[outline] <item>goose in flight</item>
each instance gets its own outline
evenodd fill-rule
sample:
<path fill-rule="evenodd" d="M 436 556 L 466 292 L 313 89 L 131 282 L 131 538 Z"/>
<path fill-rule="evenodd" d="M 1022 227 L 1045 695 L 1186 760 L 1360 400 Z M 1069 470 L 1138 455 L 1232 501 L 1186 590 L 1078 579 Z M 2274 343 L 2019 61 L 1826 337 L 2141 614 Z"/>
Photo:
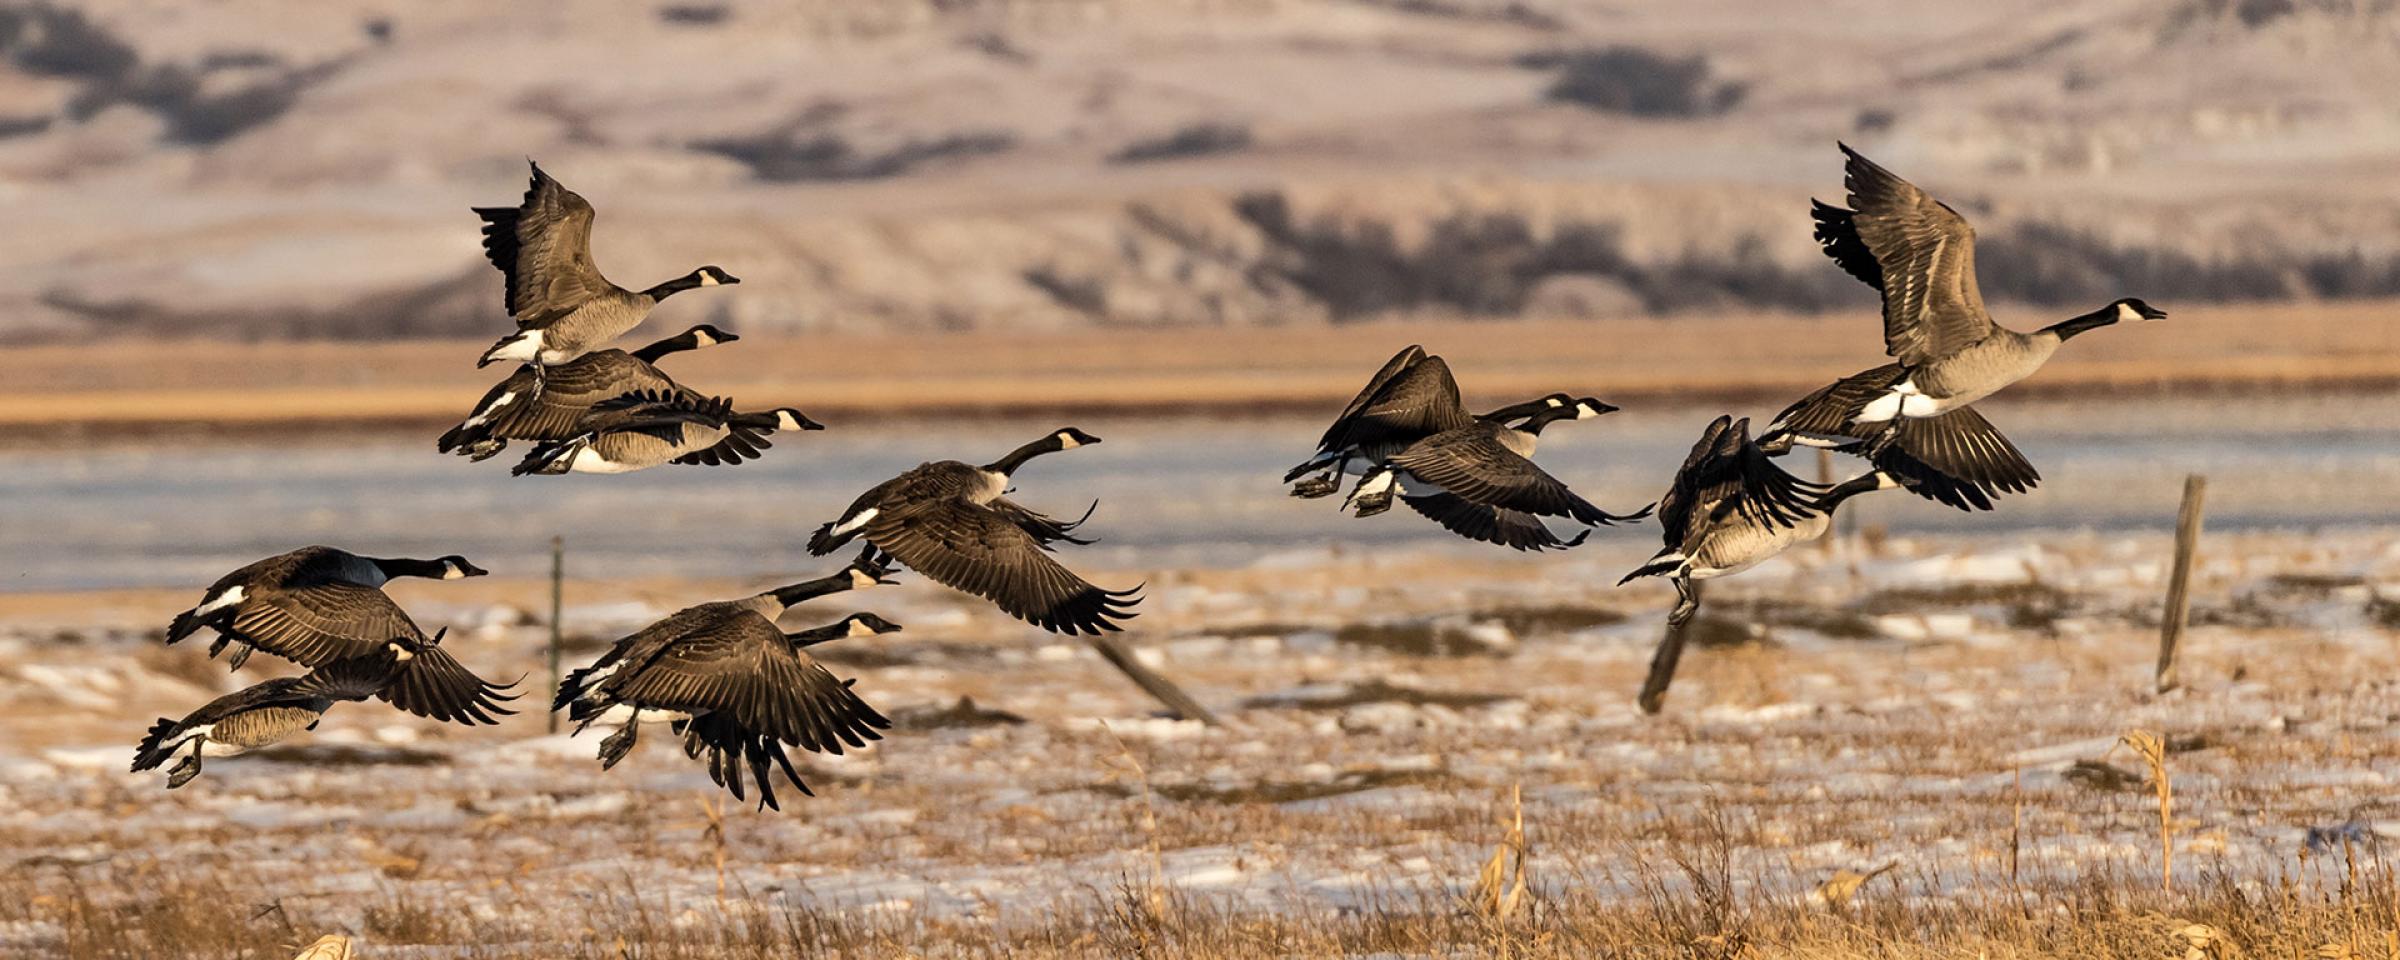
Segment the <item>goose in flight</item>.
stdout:
<path fill-rule="evenodd" d="M 659 302 L 676 293 L 701 287 L 736 284 L 741 281 L 714 265 L 702 266 L 687 274 L 640 291 L 627 290 L 607 280 L 594 265 L 589 244 L 595 209 L 584 199 L 531 163 L 531 185 L 517 207 L 473 208 L 483 223 L 483 244 L 488 260 L 505 275 L 505 305 L 520 329 L 494 344 L 479 358 L 478 367 L 503 360 L 557 366 L 600 347 L 642 323 Z"/>
<path fill-rule="evenodd" d="M 504 693 L 516 685 L 495 685 L 474 675 L 426 635 L 381 588 L 392 578 L 408 576 L 450 580 L 487 573 L 455 555 L 432 560 L 370 558 L 327 546 L 311 546 L 252 563 L 223 577 L 209 587 L 199 604 L 174 618 L 164 640 L 171 645 L 207 627 L 218 634 L 208 653 L 213 658 L 230 644 L 237 647 L 229 662 L 236 669 L 257 649 L 311 668 L 374 654 L 397 639 L 420 644 L 402 682 L 374 691 L 374 696 L 417 716 L 469 725 L 498 723 L 494 716 L 515 713 L 500 704 L 517 696 Z"/>
<path fill-rule="evenodd" d="M 1613 515 L 1591 504 L 1530 460 L 1543 428 L 1564 419 L 1590 419 L 1618 409 L 1589 396 L 1563 406 L 1542 408 L 1515 428 L 1494 420 L 1474 419 L 1462 427 L 1429 436 L 1385 457 L 1358 485 L 1352 496 L 1357 516 L 1369 517 L 1388 509 L 1396 491 L 1433 503 L 1411 502 L 1421 512 L 1460 503 L 1509 512 L 1503 519 L 1520 524 L 1542 516 L 1567 518 L 1590 526 L 1612 525 L 1649 516 L 1650 506 L 1629 515 Z M 1442 523 L 1444 516 L 1426 515 Z"/>
<path fill-rule="evenodd" d="M 870 489 L 813 534 L 807 546 L 812 554 L 823 556 L 862 538 L 880 555 L 887 556 L 939 583 L 988 600 L 1016 618 L 1058 634 L 1094 634 L 1121 629 L 1120 622 L 1132 618 L 1140 587 L 1113 591 L 1097 587 L 1067 569 L 1050 555 L 1052 543 L 1090 543 L 1071 534 L 1087 518 L 1065 523 L 1012 502 L 1004 496 L 1016 471 L 1035 457 L 1095 444 L 1101 440 L 1074 427 L 1064 427 L 1015 449 L 1001 459 L 981 466 L 950 460 L 924 463 Z"/>
<path fill-rule="evenodd" d="M 1843 144 L 1849 208 L 1813 203 L 1816 237 L 1831 260 L 1882 294 L 1886 352 L 1896 361 L 1846 378 L 1794 404 L 1770 423 L 1760 439 L 1763 448 L 1778 454 L 1798 445 L 1825 446 L 1869 455 L 1879 468 L 1916 481 L 1919 494 L 1963 508 L 1989 509 L 1991 494 L 2028 490 L 2040 479 L 2018 451 L 1969 405 L 2037 372 L 2065 341 L 2090 330 L 2122 322 L 2164 319 L 2165 313 L 2136 298 L 2125 298 L 2033 332 L 2022 333 L 1997 325 L 1984 305 L 1974 272 L 1974 230 L 1955 210 Z"/>
<path fill-rule="evenodd" d="M 613 474 L 632 472 L 669 463 L 688 465 L 731 465 L 758 458 L 772 445 L 765 437 L 779 430 L 821 430 L 825 427 L 791 407 L 751 413 L 735 413 L 728 398 L 698 399 L 687 393 L 648 392 L 630 394 L 597 403 L 577 424 L 573 436 L 536 445 L 511 471 L 512 475 Z"/>
<path fill-rule="evenodd" d="M 1641 577 L 1668 576 L 1674 581 L 1680 600 L 1668 623 L 1679 627 L 1697 613 L 1698 603 L 1694 582 L 1739 573 L 1826 532 L 1835 509 L 1856 495 L 1901 485 L 1899 481 L 1879 471 L 1830 486 L 1804 481 L 1783 470 L 1751 439 L 1748 420 L 1721 416 L 1706 428 L 1657 506 L 1665 548 L 1619 581 L 1620 585 Z"/>
<path fill-rule="evenodd" d="M 681 385 L 655 366 L 662 357 L 678 352 L 701 349 L 739 340 L 739 336 L 703 323 L 674 336 L 630 352 L 614 349 L 592 351 L 558 366 L 523 365 L 484 396 L 464 420 L 437 439 L 437 450 L 481 461 L 502 452 L 511 440 L 556 441 L 574 437 L 584 417 L 602 402 L 631 394 L 666 394 L 698 402 L 707 398 Z"/>
<path fill-rule="evenodd" d="M 643 720 L 666 720 L 691 758 L 708 752 L 711 777 L 739 799 L 744 798 L 740 762 L 747 763 L 760 792 L 760 808 L 778 808 L 769 776 L 772 762 L 803 795 L 813 795 L 782 751 L 784 744 L 836 755 L 879 738 L 890 722 L 804 651 L 806 647 L 848 636 L 868 636 L 897 631 L 899 626 L 872 614 L 854 614 L 827 628 L 786 635 L 775 622 L 790 607 L 834 593 L 891 583 L 886 569 L 863 556 L 839 572 L 737 600 L 705 603 L 682 610 L 619 640 L 593 664 L 565 676 L 552 708 L 568 710 L 578 733 L 605 715 L 623 714 L 624 726 L 601 742 L 599 756 L 605 771 L 631 751 Z"/>
<path fill-rule="evenodd" d="M 188 747 L 190 751 L 168 771 L 167 789 L 179 788 L 201 773 L 203 758 L 231 756 L 278 742 L 301 730 L 312 729 L 335 702 L 364 700 L 398 684 L 406 684 L 420 654 L 439 645 L 440 633 L 428 642 L 405 636 L 394 637 L 367 654 L 330 662 L 301 676 L 275 678 L 215 699 L 180 720 L 160 718 L 137 747 L 131 770 L 138 772 L 157 768 Z"/>

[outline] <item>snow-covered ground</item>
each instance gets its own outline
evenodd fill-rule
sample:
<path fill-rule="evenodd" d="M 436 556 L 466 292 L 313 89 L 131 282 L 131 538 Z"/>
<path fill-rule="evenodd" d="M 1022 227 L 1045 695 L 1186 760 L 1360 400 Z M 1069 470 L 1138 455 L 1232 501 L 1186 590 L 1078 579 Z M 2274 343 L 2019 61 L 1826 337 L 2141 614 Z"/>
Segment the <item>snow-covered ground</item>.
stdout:
<path fill-rule="evenodd" d="M 2338 883 L 2342 855 L 2310 856 L 2307 831 L 2357 822 L 2352 839 L 2368 843 L 2388 821 L 2400 757 L 2400 529 L 2364 527 L 2322 532 L 2235 532 L 2206 539 L 2178 692 L 2149 693 L 2168 543 L 2162 534 L 2047 533 L 1906 538 L 1803 552 L 1716 586 L 1664 715 L 1645 719 L 1631 705 L 1669 597 L 1656 581 L 1615 590 L 1618 553 L 1582 551 L 1537 559 L 1412 550 L 1296 549 L 1236 567 L 1155 571 L 1131 645 L 1222 716 L 1222 727 L 1170 720 L 1080 642 L 1043 635 L 924 582 L 821 601 L 786 618 L 794 629 L 869 608 L 908 625 L 903 634 L 828 647 L 831 666 L 898 723 L 872 750 L 804 760 L 814 799 L 785 790 L 780 814 L 727 806 L 722 880 L 731 897 L 816 911 L 993 924 L 995 930 L 1107 901 L 1122 882 L 1153 883 L 1232 912 L 1310 913 L 1462 896 L 1493 849 L 1511 788 L 1521 788 L 1538 891 L 1630 900 L 1692 881 L 1664 863 L 1679 852 L 1720 843 L 1743 895 L 1801 899 L 1837 871 L 1900 862 L 1861 898 L 1975 898 L 2015 882 L 2035 892 L 2157 871 L 2158 810 L 2122 731 L 2152 729 L 2168 742 L 2179 876 L 2249 885 Z M 75 882 L 95 904 L 133 898 L 160 877 L 217 876 L 314 934 L 338 926 L 384 941 L 443 943 L 443 929 L 537 941 L 605 936 L 636 910 L 676 912 L 714 902 L 721 876 L 701 803 L 718 796 L 699 767 L 656 735 L 609 774 L 592 759 L 598 736 L 547 735 L 536 707 L 493 729 L 442 728 L 369 703 L 337 706 L 319 730 L 265 756 L 217 760 L 181 791 L 123 769 L 145 724 L 286 668 L 262 656 L 236 677 L 144 629 L 0 626 L 0 863 L 43 885 Z M 428 600 L 413 606 L 473 668 L 540 686 L 543 631 L 506 609 Z M 602 640 L 707 593 L 651 582 L 630 601 L 571 605 L 568 622 Z M 0 927 L 0 954 L 57 947 L 68 915 L 35 909 Z M 459 922 L 429 934 L 394 919 L 397 903 L 437 906 Z M 122 610 L 92 611 L 92 624 L 126 622 Z"/>

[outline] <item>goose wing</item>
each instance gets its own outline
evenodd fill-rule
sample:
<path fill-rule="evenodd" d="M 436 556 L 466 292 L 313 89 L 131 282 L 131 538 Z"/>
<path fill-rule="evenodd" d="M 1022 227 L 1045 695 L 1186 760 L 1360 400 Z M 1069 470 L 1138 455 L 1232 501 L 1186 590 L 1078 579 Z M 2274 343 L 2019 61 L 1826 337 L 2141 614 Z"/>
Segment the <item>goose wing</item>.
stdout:
<path fill-rule="evenodd" d="M 1955 353 L 1990 336 L 1994 327 L 1979 292 L 1974 272 L 1974 231 L 1962 216 L 1900 177 L 1843 145 L 1847 159 L 1845 180 L 1853 210 L 1847 217 L 1856 240 L 1873 256 L 1883 294 L 1887 353 L 1910 367 Z M 1827 244 L 1828 217 L 1818 217 L 1820 242 L 1846 270 L 1867 280 L 1853 246 L 1833 228 L 1837 241 Z"/>
<path fill-rule="evenodd" d="M 1446 363 L 1439 356 L 1427 356 L 1386 380 L 1364 406 L 1335 423 L 1322 438 L 1319 449 L 1329 452 L 1352 448 L 1410 443 L 1432 435 L 1469 426 L 1475 421 L 1463 407 L 1458 386 Z"/>
<path fill-rule="evenodd" d="M 1097 505 L 1096 499 L 1078 520 L 1070 522 L 1061 521 L 1003 498 L 995 498 L 988 507 L 1018 526 L 1045 548 L 1052 543 L 1062 541 L 1079 545 L 1087 545 L 1096 541 L 1074 537 L 1071 532 L 1081 526 L 1091 516 Z"/>
<path fill-rule="evenodd" d="M 493 715 L 512 715 L 517 711 L 501 706 L 503 702 L 517 699 L 518 695 L 506 693 L 517 686 L 515 682 L 505 685 L 494 684 L 475 675 L 439 646 L 429 646 L 401 665 L 390 681 L 374 692 L 374 696 L 408 713 L 438 721 L 472 725 L 498 723 Z"/>
<path fill-rule="evenodd" d="M 607 681 L 614 698 L 646 708 L 728 715 L 747 730 L 811 750 L 836 754 L 881 738 L 876 730 L 889 728 L 889 721 L 806 653 L 797 650 L 767 618 L 747 611 L 665 645 L 638 669 Z"/>
<path fill-rule="evenodd" d="M 1321 439 L 1320 448 L 1326 450 L 1340 449 L 1330 445 L 1341 428 L 1364 410 L 1393 379 L 1411 367 L 1425 359 L 1427 355 L 1421 345 L 1411 344 L 1397 353 L 1384 364 L 1361 390 L 1346 406 Z"/>
<path fill-rule="evenodd" d="M 520 205 L 513 208 L 475 208 L 474 212 L 483 220 L 483 245 L 489 260 L 505 275 L 505 306 L 523 328 L 543 327 L 614 287 L 597 271 L 588 248 L 595 211 L 588 202 L 532 164 L 530 185 Z"/>
<path fill-rule="evenodd" d="M 1389 459 L 1390 465 L 1470 502 L 1515 510 L 1534 515 L 1568 517 L 1586 524 L 1605 525 L 1647 516 L 1649 507 L 1631 516 L 1612 515 L 1594 506 L 1531 461 L 1502 445 L 1489 424 L 1437 434 L 1414 444 Z"/>
<path fill-rule="evenodd" d="M 1789 526 L 1817 511 L 1816 500 L 1826 489 L 1785 472 L 1751 440 L 1747 420 L 1721 416 L 1711 423 L 1691 450 L 1658 508 L 1667 546 L 1676 547 L 1736 513 L 1755 523 Z"/>
<path fill-rule="evenodd" d="M 1993 497 L 2003 493 L 2023 493 L 2038 485 L 2041 476 L 2019 450 L 1973 407 L 1965 407 L 1931 418 L 1901 418 L 1896 439 L 1870 458 L 1877 468 L 1894 477 L 1919 496 L 1963 510 L 1991 510 Z M 1863 443 L 1843 447 L 1844 452 L 1865 452 Z"/>
<path fill-rule="evenodd" d="M 864 527 L 866 540 L 934 581 L 988 600 L 1016 618 L 1056 633 L 1073 634 L 1120 630 L 1121 621 L 1132 618 L 1138 590 L 1109 591 L 1085 581 L 1052 558 L 1041 542 L 1007 514 L 952 498 L 919 502 L 880 513 Z"/>
<path fill-rule="evenodd" d="M 374 655 L 393 637 L 424 638 L 422 631 L 394 601 L 380 589 L 341 581 L 323 581 L 256 591 L 237 611 L 230 629 L 236 638 L 258 649 L 312 668 L 340 660 Z"/>
<path fill-rule="evenodd" d="M 628 394 L 675 397 L 688 400 L 702 399 L 651 365 L 621 351 L 608 350 L 582 356 L 566 364 L 544 368 L 537 374 L 523 366 L 487 398 L 486 408 L 505 391 L 512 394 L 511 400 L 488 415 L 485 423 L 488 434 L 506 439 L 555 440 L 573 437 L 584 419 L 601 403 Z"/>
<path fill-rule="evenodd" d="M 1521 511 L 1473 503 L 1453 494 L 1442 493 L 1424 496 L 1403 495 L 1400 499 L 1416 512 L 1451 532 L 1468 539 L 1502 545 L 1523 551 L 1570 548 L 1581 544 L 1589 535 L 1589 529 L 1580 531 L 1571 539 L 1562 541 L 1537 518 Z"/>

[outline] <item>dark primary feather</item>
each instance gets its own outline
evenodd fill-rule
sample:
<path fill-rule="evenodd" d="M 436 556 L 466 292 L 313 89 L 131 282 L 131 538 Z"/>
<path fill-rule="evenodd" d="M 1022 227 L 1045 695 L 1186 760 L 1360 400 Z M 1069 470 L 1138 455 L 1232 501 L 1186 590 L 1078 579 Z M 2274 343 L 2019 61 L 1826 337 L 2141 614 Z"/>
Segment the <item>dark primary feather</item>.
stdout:
<path fill-rule="evenodd" d="M 485 222 L 482 231 L 486 256 L 504 275 L 506 308 L 523 328 L 541 327 L 562 317 L 601 292 L 613 289 L 593 264 L 588 246 L 594 213 L 589 203 L 545 174 L 537 165 L 531 165 L 530 184 L 522 202 L 516 208 L 475 208 L 474 212 Z"/>
<path fill-rule="evenodd" d="M 1458 386 L 1446 363 L 1439 356 L 1426 356 L 1385 382 L 1363 407 L 1337 421 L 1322 438 L 1319 449 L 1326 452 L 1409 443 L 1430 435 L 1465 427 L 1475 421 L 1463 407 Z"/>
<path fill-rule="evenodd" d="M 1918 496 L 1963 510 L 1991 510 L 1996 495 L 2026 492 L 2039 485 L 2040 475 L 2022 452 L 1971 406 L 1930 418 L 1898 418 L 1893 422 L 1862 425 L 1852 421 L 1865 406 L 1908 375 L 1898 364 L 1888 364 L 1844 378 L 1799 400 L 1776 417 L 1777 428 L 1762 444 L 1791 433 L 1833 442 L 1835 451 L 1866 455 L 1870 442 L 1888 426 L 1897 426 L 1894 440 L 1870 458 L 1877 468 L 1897 479 Z"/>
<path fill-rule="evenodd" d="M 1817 512 L 1817 500 L 1827 488 L 1800 479 L 1779 468 L 1749 437 L 1748 422 L 1721 415 L 1706 428 L 1657 506 L 1666 547 L 1680 549 L 1723 518 L 1725 511 L 1737 511 L 1751 522 L 1764 525 L 1791 526 Z"/>
<path fill-rule="evenodd" d="M 1120 622 L 1133 618 L 1139 590 L 1111 591 L 1094 586 L 1060 565 L 1033 535 L 1003 514 L 952 497 L 890 504 L 863 528 L 866 540 L 932 580 L 988 600 L 1012 616 L 1052 632 L 1093 634 L 1121 629 Z"/>
<path fill-rule="evenodd" d="M 523 364 L 508 378 L 491 389 L 474 409 L 478 414 L 507 394 L 512 397 L 504 407 L 473 428 L 462 423 L 442 436 L 436 446 L 442 452 L 456 452 L 482 439 L 548 441 L 568 439 L 583 431 L 582 421 L 603 401 L 631 394 L 672 397 L 698 404 L 707 398 L 684 387 L 651 364 L 621 350 L 609 349 L 586 354 L 566 363 L 544 368 Z"/>
<path fill-rule="evenodd" d="M 1585 524 L 1604 525 L 1647 517 L 1649 507 L 1629 516 L 1612 515 L 1589 503 L 1539 466 L 1501 444 L 1494 431 L 1507 429 L 1494 424 L 1481 424 L 1428 437 L 1389 457 L 1389 464 L 1467 501 L 1511 509 L 1534 515 L 1568 517 Z"/>
<path fill-rule="evenodd" d="M 1427 355 L 1422 346 L 1411 344 L 1394 355 L 1372 376 L 1367 384 L 1350 400 L 1321 437 L 1319 448 L 1328 451 L 1340 448 L 1332 445 L 1343 426 L 1367 407 L 1393 378 L 1425 359 Z"/>
<path fill-rule="evenodd" d="M 747 731 L 808 749 L 837 754 L 881 737 L 876 731 L 890 727 L 887 720 L 804 652 L 795 648 L 768 618 L 735 602 L 703 604 L 680 612 L 621 641 L 597 663 L 570 676 L 560 689 L 560 704 L 574 703 L 586 723 L 609 705 L 620 703 L 648 709 L 720 713 Z M 622 663 L 617 671 L 592 688 L 589 674 L 613 663 Z"/>
<path fill-rule="evenodd" d="M 1416 512 L 1455 534 L 1476 541 L 1499 544 L 1523 551 L 1572 548 L 1583 543 L 1590 533 L 1589 529 L 1578 531 L 1573 538 L 1562 541 L 1536 517 L 1519 511 L 1473 503 L 1451 494 L 1443 493 L 1423 496 L 1402 495 L 1400 499 Z"/>
<path fill-rule="evenodd" d="M 1883 289 L 1882 268 L 1858 234 L 1853 220 L 1854 212 L 1845 208 L 1835 207 L 1812 199 L 1812 218 L 1815 224 L 1814 236 L 1823 251 L 1843 270 L 1878 291 Z"/>
<path fill-rule="evenodd" d="M 1842 144 L 1846 160 L 1845 177 L 1855 235 L 1874 256 L 1882 279 L 1887 353 L 1911 367 L 1964 349 L 1990 336 L 1993 326 L 1980 296 L 1974 273 L 1974 231 L 1961 215 L 1899 177 Z"/>

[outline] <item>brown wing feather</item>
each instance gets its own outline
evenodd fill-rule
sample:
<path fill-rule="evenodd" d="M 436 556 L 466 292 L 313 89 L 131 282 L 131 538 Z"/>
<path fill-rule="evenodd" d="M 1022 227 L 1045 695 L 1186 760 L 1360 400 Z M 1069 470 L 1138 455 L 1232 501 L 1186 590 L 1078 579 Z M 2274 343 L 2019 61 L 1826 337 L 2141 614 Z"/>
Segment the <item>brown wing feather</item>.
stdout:
<path fill-rule="evenodd" d="M 881 737 L 876 730 L 890 727 L 887 720 L 814 660 L 798 650 L 763 616 L 747 612 L 663 647 L 655 658 L 632 672 L 611 678 L 606 685 L 613 699 L 642 707 L 725 714 L 747 730 L 807 749 L 836 754 Z"/>
<path fill-rule="evenodd" d="M 1582 523 L 1603 525 L 1647 515 L 1647 509 L 1631 517 L 1615 516 L 1594 506 L 1531 461 L 1503 446 L 1490 432 L 1497 426 L 1481 425 L 1443 433 L 1419 442 L 1390 457 L 1390 464 L 1470 502 L 1511 509 L 1534 515 L 1568 517 Z"/>
<path fill-rule="evenodd" d="M 322 582 L 308 585 L 261 589 L 243 604 L 233 620 L 232 633 L 258 649 L 310 667 L 375 653 L 392 637 L 424 638 L 421 629 L 381 589 L 343 582 Z"/>
<path fill-rule="evenodd" d="M 1132 618 L 1138 590 L 1110 591 L 1094 586 L 1060 565 L 1031 534 L 1003 514 L 956 499 L 940 499 L 901 506 L 880 514 L 864 528 L 867 541 L 935 581 L 991 601 L 1012 616 L 1053 632 L 1071 634 L 1119 630 L 1121 621 Z"/>
<path fill-rule="evenodd" d="M 1461 402 L 1459 389 L 1445 361 L 1437 356 L 1426 356 L 1387 381 L 1365 407 L 1335 423 L 1321 440 L 1320 449 L 1326 451 L 1391 444 L 1406 444 L 1431 435 L 1468 426 L 1474 421 Z"/>
<path fill-rule="evenodd" d="M 1855 232 L 1879 263 L 1883 290 L 1887 353 L 1910 367 L 1953 353 L 1989 337 L 1993 328 L 1974 278 L 1974 232 L 1964 218 L 1923 191 L 1844 145 L 1847 184 Z"/>
<path fill-rule="evenodd" d="M 479 208 L 475 211 L 483 218 L 486 255 L 504 274 L 507 286 L 505 305 L 522 327 L 543 327 L 595 297 L 614 288 L 598 271 L 590 256 L 589 241 L 595 212 L 589 203 L 533 165 L 528 192 L 517 208 Z"/>
<path fill-rule="evenodd" d="M 440 647 L 429 647 L 401 665 L 396 675 L 374 696 L 408 713 L 440 721 L 472 725 L 498 723 L 493 714 L 510 715 L 516 713 L 500 703 L 518 698 L 505 692 L 517 684 L 495 685 L 476 676 Z"/>

